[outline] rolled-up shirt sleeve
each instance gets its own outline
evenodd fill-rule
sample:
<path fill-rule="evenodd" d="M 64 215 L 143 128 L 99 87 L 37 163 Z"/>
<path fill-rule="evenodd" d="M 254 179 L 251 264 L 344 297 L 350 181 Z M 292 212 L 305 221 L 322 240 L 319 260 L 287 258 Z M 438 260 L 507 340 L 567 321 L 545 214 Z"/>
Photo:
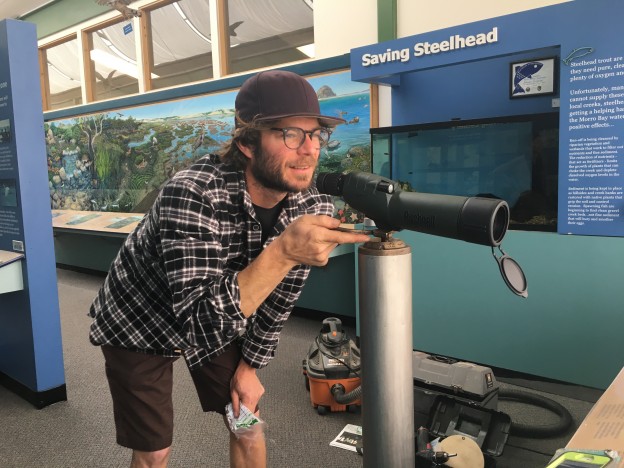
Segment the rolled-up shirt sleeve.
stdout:
<path fill-rule="evenodd" d="M 243 359 L 251 366 L 255 368 L 261 368 L 267 365 L 274 356 L 279 340 L 279 335 L 297 300 L 310 270 L 307 266 L 299 265 L 291 270 L 280 284 L 267 298 L 258 309 L 243 338 L 241 348 Z"/>

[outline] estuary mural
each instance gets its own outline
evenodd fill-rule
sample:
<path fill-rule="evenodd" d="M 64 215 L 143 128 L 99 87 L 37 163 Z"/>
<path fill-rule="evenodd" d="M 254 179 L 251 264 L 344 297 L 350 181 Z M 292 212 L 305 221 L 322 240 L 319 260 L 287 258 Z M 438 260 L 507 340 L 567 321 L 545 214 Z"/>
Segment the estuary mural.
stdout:
<path fill-rule="evenodd" d="M 205 154 L 218 151 L 224 142 L 230 139 L 234 121 L 234 100 L 237 92 L 233 91 L 131 108 L 119 109 L 102 113 L 46 122 L 45 126 L 51 206 L 53 210 L 108 211 L 144 213 L 149 209 L 163 184 L 176 172 L 187 167 Z M 309 78 L 320 99 L 322 114 L 341 116 L 348 124 L 336 127 L 328 146 L 322 150 L 318 171 L 331 171 L 370 170 L 370 94 L 368 84 L 351 82 L 349 71 Z M 336 200 L 336 216 L 348 223 L 359 222 L 359 214 L 353 212 Z"/>

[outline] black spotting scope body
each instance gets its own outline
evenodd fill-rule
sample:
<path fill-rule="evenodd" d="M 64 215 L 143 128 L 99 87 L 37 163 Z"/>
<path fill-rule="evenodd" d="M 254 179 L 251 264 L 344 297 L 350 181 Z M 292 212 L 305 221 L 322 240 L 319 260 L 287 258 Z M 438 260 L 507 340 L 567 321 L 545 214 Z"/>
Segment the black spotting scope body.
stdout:
<path fill-rule="evenodd" d="M 405 229 L 495 247 L 501 243 L 507 231 L 509 220 L 509 206 L 504 200 L 480 197 L 466 197 L 403 191 L 397 182 L 382 177 L 375 174 L 360 172 L 344 173 L 320 173 L 315 182 L 320 193 L 342 197 L 346 203 L 374 221 L 377 227 L 383 231 L 399 231 Z"/>

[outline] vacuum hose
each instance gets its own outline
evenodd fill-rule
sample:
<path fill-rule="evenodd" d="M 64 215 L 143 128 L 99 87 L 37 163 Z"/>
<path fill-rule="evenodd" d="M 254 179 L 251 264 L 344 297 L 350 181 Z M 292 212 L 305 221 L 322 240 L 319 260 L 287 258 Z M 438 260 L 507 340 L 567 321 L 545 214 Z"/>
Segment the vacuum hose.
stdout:
<path fill-rule="evenodd" d="M 510 434 L 521 437 L 536 438 L 541 438 L 552 437 L 564 433 L 572 425 L 573 421 L 569 411 L 563 406 L 555 401 L 537 394 L 517 390 L 505 389 L 500 389 L 499 394 L 499 399 L 504 400 L 511 400 L 523 403 L 531 404 L 551 411 L 560 417 L 559 421 L 556 424 L 535 426 L 513 423 L 510 428 Z M 344 385 L 336 384 L 331 387 L 331 392 L 336 402 L 340 404 L 349 404 L 361 398 L 362 392 L 361 385 L 346 394 Z"/>
<path fill-rule="evenodd" d="M 571 425 L 573 421 L 571 415 L 565 407 L 555 401 L 539 395 L 522 391 L 501 388 L 499 392 L 499 399 L 504 400 L 510 400 L 534 405 L 551 411 L 560 417 L 559 422 L 551 425 L 545 425 L 535 426 L 512 423 L 510 429 L 510 434 L 517 436 L 532 438 L 541 438 L 552 437 L 564 433 Z"/>
<path fill-rule="evenodd" d="M 331 392 L 336 402 L 340 404 L 349 404 L 361 398 L 362 390 L 360 386 L 345 394 L 345 389 L 343 385 L 339 384 L 336 384 L 331 387 Z"/>

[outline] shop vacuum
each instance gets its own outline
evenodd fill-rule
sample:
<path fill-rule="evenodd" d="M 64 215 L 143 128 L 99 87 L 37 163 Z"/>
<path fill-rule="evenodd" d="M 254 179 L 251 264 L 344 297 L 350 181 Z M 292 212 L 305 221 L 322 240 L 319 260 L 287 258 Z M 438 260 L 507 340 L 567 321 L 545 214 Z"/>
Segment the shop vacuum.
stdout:
<path fill-rule="evenodd" d="M 310 347 L 307 356 L 303 361 L 303 371 L 306 387 L 309 391 L 312 405 L 317 409 L 318 414 L 325 414 L 329 412 L 357 411 L 361 405 L 360 352 L 354 341 L 350 339 L 343 329 L 341 320 L 334 317 L 323 319 L 321 330 Z"/>

